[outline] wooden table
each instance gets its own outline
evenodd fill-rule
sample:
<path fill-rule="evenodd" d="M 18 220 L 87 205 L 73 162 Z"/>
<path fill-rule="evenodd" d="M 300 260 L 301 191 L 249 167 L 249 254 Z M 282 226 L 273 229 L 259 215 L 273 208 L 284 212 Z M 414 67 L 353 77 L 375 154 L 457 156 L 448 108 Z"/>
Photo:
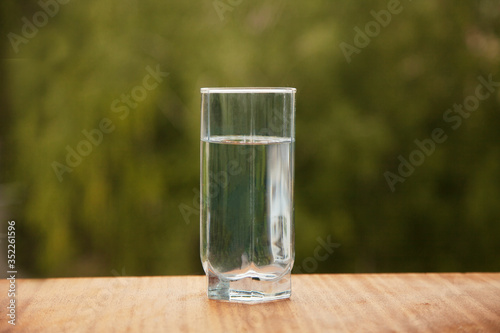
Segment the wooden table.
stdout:
<path fill-rule="evenodd" d="M 206 296 L 206 280 L 204 276 L 144 277 L 37 279 L 17 279 L 16 284 L 16 327 L 7 323 L 6 311 L 8 283 L 5 279 L 0 282 L 1 308 L 0 331 L 5 332 L 241 332 L 249 331 L 268 332 L 490 332 L 500 332 L 500 273 L 444 274 L 355 274 L 325 275 L 292 275 L 292 299 L 254 305 L 228 303 L 208 300 Z"/>

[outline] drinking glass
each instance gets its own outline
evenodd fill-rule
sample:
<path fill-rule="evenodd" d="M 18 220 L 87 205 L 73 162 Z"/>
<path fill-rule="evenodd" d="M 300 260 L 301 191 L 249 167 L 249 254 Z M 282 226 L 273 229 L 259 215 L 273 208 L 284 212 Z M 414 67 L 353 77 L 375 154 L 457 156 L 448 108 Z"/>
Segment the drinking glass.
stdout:
<path fill-rule="evenodd" d="M 201 88 L 201 181 L 200 248 L 201 260 L 208 279 L 208 299 L 251 303 L 289 298 L 291 294 L 291 271 L 294 260 L 294 202 L 293 189 L 294 185 L 295 103 L 295 88 Z"/>

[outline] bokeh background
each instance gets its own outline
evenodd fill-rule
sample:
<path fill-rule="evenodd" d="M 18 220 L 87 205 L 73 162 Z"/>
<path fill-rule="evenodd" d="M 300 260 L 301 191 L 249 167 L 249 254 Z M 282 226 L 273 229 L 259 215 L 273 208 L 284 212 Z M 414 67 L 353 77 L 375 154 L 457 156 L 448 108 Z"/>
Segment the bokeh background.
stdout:
<path fill-rule="evenodd" d="M 296 267 L 302 272 L 318 273 L 460 271 L 499 271 L 500 260 L 500 86 L 478 88 L 489 96 L 483 100 L 474 99 L 480 76 L 500 83 L 500 0 L 457 1 L 449 0 L 423 1 L 273 1 L 223 0 L 219 1 L 77 0 L 1 1 L 0 120 L 0 207 L 2 266 L 6 260 L 6 221 L 16 220 L 17 266 L 21 277 L 203 274 L 199 258 L 199 164 L 200 86 L 288 86 L 297 88 L 296 158 Z M 419 153 L 415 139 L 426 142 L 439 127 L 447 138 L 428 154 Z M 381 23 L 371 23 L 381 10 L 398 10 Z M 470 102 L 474 111 L 459 114 L 452 106 Z M 419 165 L 398 171 L 402 159 L 411 159 Z M 337 244 L 325 260 L 323 242 Z M 108 133 L 96 134 L 104 120 Z M 66 161 L 71 151 L 84 152 Z M 357 47 L 345 55 L 346 44 Z M 92 144 L 84 133 L 94 133 Z"/>

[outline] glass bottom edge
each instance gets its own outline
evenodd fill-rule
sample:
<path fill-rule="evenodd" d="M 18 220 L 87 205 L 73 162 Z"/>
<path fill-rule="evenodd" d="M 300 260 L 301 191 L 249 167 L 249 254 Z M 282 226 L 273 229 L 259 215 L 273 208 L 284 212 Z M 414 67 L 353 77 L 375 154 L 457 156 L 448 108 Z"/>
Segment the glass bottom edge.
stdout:
<path fill-rule="evenodd" d="M 214 290 L 208 292 L 208 298 L 212 300 L 231 302 L 244 303 L 259 303 L 276 301 L 291 298 L 291 290 L 281 292 L 274 294 L 266 294 L 256 291 L 240 290 L 230 289 L 226 291 Z"/>
<path fill-rule="evenodd" d="M 248 277 L 237 280 L 228 280 L 208 273 L 208 290 L 207 295 L 209 299 L 223 301 L 245 303 L 258 303 L 275 301 L 290 298 L 291 296 L 291 274 L 289 273 L 276 280 L 257 280 L 256 278 Z"/>

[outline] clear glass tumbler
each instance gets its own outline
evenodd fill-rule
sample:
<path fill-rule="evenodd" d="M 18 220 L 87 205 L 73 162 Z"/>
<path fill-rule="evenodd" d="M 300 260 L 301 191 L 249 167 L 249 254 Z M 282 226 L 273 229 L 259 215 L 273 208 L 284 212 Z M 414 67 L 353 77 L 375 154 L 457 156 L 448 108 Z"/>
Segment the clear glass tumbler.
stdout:
<path fill-rule="evenodd" d="M 251 303 L 288 298 L 291 294 L 291 271 L 294 260 L 294 202 L 293 189 L 294 185 L 295 103 L 295 88 L 201 88 L 201 211 L 200 232 L 201 260 L 208 279 L 208 297 L 212 299 Z"/>

